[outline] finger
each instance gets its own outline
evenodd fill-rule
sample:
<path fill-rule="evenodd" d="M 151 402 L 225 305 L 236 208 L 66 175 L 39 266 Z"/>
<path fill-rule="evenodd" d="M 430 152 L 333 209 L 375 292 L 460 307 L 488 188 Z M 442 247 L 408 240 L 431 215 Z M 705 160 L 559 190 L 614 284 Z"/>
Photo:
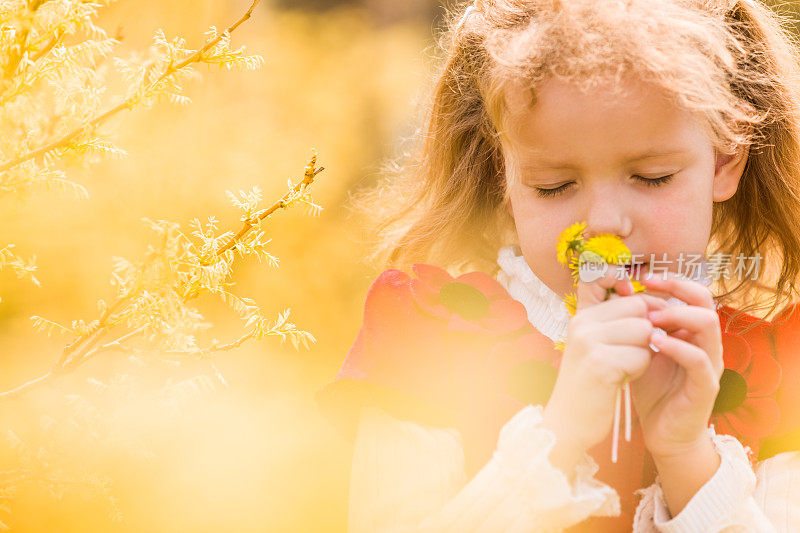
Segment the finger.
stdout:
<path fill-rule="evenodd" d="M 645 293 L 637 293 L 636 296 L 644 299 L 649 305 L 647 306 L 656 309 L 660 309 L 670 307 L 665 298 L 660 298 L 660 297 Z"/>
<path fill-rule="evenodd" d="M 649 339 L 654 329 L 652 324 L 647 318 L 631 317 L 627 317 L 599 324 L 598 330 L 597 341 L 609 345 L 630 345 L 643 347 L 647 347 L 649 343 Z"/>
<path fill-rule="evenodd" d="M 690 306 L 671 306 L 665 309 L 648 312 L 648 318 L 654 326 L 667 330 L 676 330 L 683 329 L 690 333 L 689 338 L 682 339 L 700 347 L 707 355 L 715 368 L 720 368 L 723 364 L 721 334 L 718 314 L 714 311 L 702 307 Z"/>
<path fill-rule="evenodd" d="M 651 342 L 659 348 L 659 353 L 668 356 L 684 369 L 688 386 L 687 396 L 705 401 L 713 401 L 716 397 L 719 385 L 719 380 L 706 353 L 698 347 L 688 342 L 663 334 L 654 333 L 651 337 Z"/>
<path fill-rule="evenodd" d="M 601 380 L 608 385 L 613 386 L 621 385 L 626 379 L 635 380 L 642 376 L 650 363 L 651 353 L 648 349 L 634 346 L 615 346 L 599 345 L 597 349 L 589 356 L 595 359 L 590 363 Z"/>
<path fill-rule="evenodd" d="M 612 288 L 618 293 L 622 295 L 630 295 L 634 294 L 633 286 L 627 275 L 627 271 L 619 265 L 608 265 L 608 269 L 603 276 L 592 281 L 585 281 L 586 277 L 581 275 L 578 280 L 576 293 L 577 299 L 577 303 L 576 310 L 583 309 L 597 304 L 606 300 L 607 289 Z"/>
<path fill-rule="evenodd" d="M 624 268 L 617 266 L 617 273 L 614 277 L 615 284 L 612 287 L 615 293 L 614 295 L 619 297 L 628 296 L 635 294 L 635 290 L 629 276 Z"/>
<path fill-rule="evenodd" d="M 672 330 L 665 328 L 663 328 L 670 336 L 689 342 L 693 335 L 694 334 L 684 329 Z"/>
<path fill-rule="evenodd" d="M 663 332 L 671 336 L 685 341 L 690 342 L 694 334 L 684 329 L 672 330 L 674 329 L 658 326 L 654 326 L 654 330 L 657 332 Z M 650 349 L 654 348 L 651 344 Z"/>
<path fill-rule="evenodd" d="M 646 318 L 649 311 L 663 310 L 669 307 L 666 301 L 655 297 L 639 293 L 629 296 L 612 299 L 576 312 L 575 317 L 581 316 L 599 322 L 606 322 L 622 318 L 631 317 L 635 317 Z"/>
<path fill-rule="evenodd" d="M 649 273 L 642 281 L 647 290 L 662 292 L 666 293 L 688 304 L 706 308 L 716 310 L 712 293 L 707 287 L 696 281 L 681 278 L 673 273 L 669 272 L 662 276 Z"/>

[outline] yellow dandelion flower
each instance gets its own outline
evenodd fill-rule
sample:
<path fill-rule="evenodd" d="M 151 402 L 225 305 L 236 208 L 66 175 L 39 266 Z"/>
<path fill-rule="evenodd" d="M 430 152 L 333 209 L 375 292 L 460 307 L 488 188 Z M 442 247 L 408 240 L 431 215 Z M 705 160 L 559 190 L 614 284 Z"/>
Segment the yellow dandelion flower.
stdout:
<path fill-rule="evenodd" d="M 565 348 L 565 342 L 563 341 L 556 341 L 554 344 L 553 348 L 560 352 L 563 352 Z"/>
<path fill-rule="evenodd" d="M 584 241 L 583 233 L 586 228 L 586 223 L 582 222 L 578 222 L 563 230 L 559 237 L 557 245 L 557 257 L 559 262 L 563 265 L 567 265 L 576 252 L 580 250 Z"/>
<path fill-rule="evenodd" d="M 635 293 L 639 293 L 646 292 L 646 287 L 640 282 L 636 280 L 631 280 Z"/>
<path fill-rule="evenodd" d="M 564 297 L 563 301 L 570 315 L 570 316 L 574 316 L 576 312 L 577 304 L 577 294 L 573 292 L 574 293 L 569 293 Z"/>
<path fill-rule="evenodd" d="M 569 267 L 574 286 L 577 285 L 579 280 L 579 268 L 580 264 L 578 256 L 572 256 L 569 261 Z"/>
<path fill-rule="evenodd" d="M 630 250 L 623 242 L 619 236 L 611 234 L 599 234 L 587 240 L 583 249 L 593 252 L 597 254 L 610 264 L 614 264 L 630 262 L 632 257 Z"/>

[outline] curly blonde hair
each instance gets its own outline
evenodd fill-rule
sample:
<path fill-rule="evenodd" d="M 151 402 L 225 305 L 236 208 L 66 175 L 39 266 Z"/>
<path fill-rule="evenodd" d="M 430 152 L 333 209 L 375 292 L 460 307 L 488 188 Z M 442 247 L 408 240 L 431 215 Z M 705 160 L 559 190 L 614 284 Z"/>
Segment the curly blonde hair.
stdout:
<path fill-rule="evenodd" d="M 666 95 L 692 113 L 706 127 L 715 149 L 731 154 L 737 146 L 750 145 L 748 160 L 736 194 L 725 202 L 715 203 L 708 253 L 765 258 L 757 279 L 719 280 L 714 292 L 720 303 L 738 304 L 743 313 L 765 309 L 760 299 L 765 296 L 770 315 L 780 304 L 795 301 L 800 263 L 800 237 L 796 231 L 800 217 L 800 83 L 797 40 L 790 31 L 791 20 L 754 0 L 477 0 L 469 9 L 451 12 L 439 43 L 443 55 L 413 148 L 378 186 L 355 194 L 353 207 L 368 214 L 376 236 L 372 258 L 385 267 L 407 268 L 415 262 L 431 262 L 455 271 L 477 268 L 495 275 L 497 251 L 503 246 L 516 243 L 516 232 L 509 210 L 504 157 L 507 105 L 504 94 L 510 82 L 525 82 L 535 103 L 537 83 L 549 78 L 563 79 L 587 91 L 600 83 L 631 74 L 662 89 Z"/>

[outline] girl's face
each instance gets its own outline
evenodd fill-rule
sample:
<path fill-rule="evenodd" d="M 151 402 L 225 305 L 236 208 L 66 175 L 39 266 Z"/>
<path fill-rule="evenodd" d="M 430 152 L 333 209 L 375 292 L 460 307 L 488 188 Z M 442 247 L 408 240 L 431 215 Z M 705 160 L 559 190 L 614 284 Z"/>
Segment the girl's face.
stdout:
<path fill-rule="evenodd" d="M 560 231 L 579 220 L 587 223 L 587 237 L 597 233 L 619 234 L 638 262 L 648 262 L 639 275 L 651 269 L 656 275 L 663 267 L 675 273 L 687 268 L 678 261 L 705 253 L 710 234 L 713 202 L 726 200 L 735 194 L 748 152 L 718 156 L 700 124 L 688 113 L 672 104 L 654 87 L 635 82 L 627 84 L 625 94 L 600 86 L 592 94 L 583 94 L 576 87 L 557 80 L 549 80 L 538 86 L 535 106 L 528 107 L 528 93 L 520 89 L 507 92 L 510 123 L 516 126 L 507 134 L 512 146 L 505 148 L 510 207 L 524 258 L 535 274 L 560 296 L 575 290 L 568 269 L 556 262 L 556 245 Z M 650 266 L 652 253 L 658 261 Z"/>

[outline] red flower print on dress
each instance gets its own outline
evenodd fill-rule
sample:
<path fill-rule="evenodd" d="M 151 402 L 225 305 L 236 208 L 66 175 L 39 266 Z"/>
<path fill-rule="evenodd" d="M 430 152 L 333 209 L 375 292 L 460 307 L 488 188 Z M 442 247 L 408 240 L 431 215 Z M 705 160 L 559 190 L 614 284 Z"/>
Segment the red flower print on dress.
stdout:
<path fill-rule="evenodd" d="M 321 394 L 321 401 L 334 415 L 346 420 L 347 434 L 354 431 L 354 419 L 348 411 L 356 412 L 360 403 L 376 403 L 400 418 L 412 418 L 427 424 L 460 426 L 489 416 L 491 409 L 496 417 L 498 401 L 503 404 L 502 412 L 510 415 L 518 409 L 516 401 L 487 384 L 487 360 L 498 342 L 515 339 L 531 327 L 524 305 L 512 299 L 503 286 L 486 273 L 472 272 L 454 277 L 442 268 L 427 264 L 416 264 L 412 268 L 415 276 L 396 268 L 382 272 L 369 289 L 365 302 L 362 326 L 335 379 Z"/>
<path fill-rule="evenodd" d="M 799 304 L 793 304 L 788 306 L 774 317 L 772 321 L 774 330 L 774 337 L 776 357 L 782 369 L 782 383 L 777 392 L 776 398 L 781 408 L 781 421 L 773 437 L 780 437 L 800 430 L 800 314 L 797 310 Z"/>
<path fill-rule="evenodd" d="M 766 348 L 766 343 L 761 343 L 756 337 L 760 332 L 751 333 L 746 340 L 742 335 L 725 331 L 722 335 L 723 353 L 725 368 L 720 380 L 720 389 L 713 409 L 712 420 L 717 433 L 723 433 L 735 436 L 744 444 L 748 445 L 757 455 L 759 441 L 774 432 L 780 420 L 780 410 L 774 397 L 781 380 L 781 367 Z"/>
<path fill-rule="evenodd" d="M 486 273 L 475 271 L 454 277 L 443 269 L 433 265 L 417 263 L 411 268 L 418 278 L 411 280 L 411 287 L 415 301 L 424 312 L 447 321 L 450 330 L 503 335 L 517 331 L 527 324 L 527 315 L 523 305 L 509 296 L 505 288 L 497 281 Z"/>
<path fill-rule="evenodd" d="M 523 404 L 546 405 L 554 387 L 563 354 L 554 348 L 551 341 L 531 326 L 531 331 L 512 341 L 502 341 L 495 346 L 487 362 L 487 375 L 492 387 L 516 399 Z"/>
<path fill-rule="evenodd" d="M 523 305 L 512 298 L 500 283 L 483 272 L 475 271 L 454 277 L 441 268 L 428 264 L 415 264 L 412 268 L 418 279 L 411 279 L 411 286 L 416 302 L 423 311 L 446 322 L 448 331 L 476 334 L 480 337 L 458 335 L 462 339 L 469 339 L 470 347 L 462 347 L 462 353 L 476 348 L 483 353 L 486 368 L 477 370 L 485 379 L 487 388 L 518 401 L 509 405 L 545 404 L 554 386 L 561 353 L 552 348 L 552 342 L 536 330 L 527 320 L 527 314 Z"/>

